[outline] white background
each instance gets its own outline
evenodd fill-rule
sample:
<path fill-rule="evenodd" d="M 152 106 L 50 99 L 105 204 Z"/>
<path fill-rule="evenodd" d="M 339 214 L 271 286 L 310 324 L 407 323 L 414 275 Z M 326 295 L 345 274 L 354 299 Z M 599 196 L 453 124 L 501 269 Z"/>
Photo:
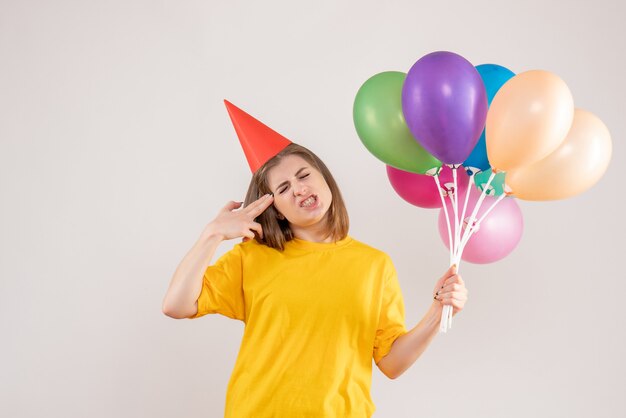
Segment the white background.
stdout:
<path fill-rule="evenodd" d="M 626 384 L 623 252 L 623 219 L 625 56 L 624 5 L 617 1 L 344 1 L 55 1 L 1 0 L 0 15 L 0 415 L 8 417 L 221 417 L 226 387 L 238 350 L 244 324 L 214 315 L 193 321 L 168 319 L 161 312 L 161 302 L 175 268 L 206 225 L 227 200 L 242 200 L 251 175 L 222 102 L 225 97 L 289 138 L 312 149 L 327 163 L 342 189 L 351 217 L 351 236 L 390 253 L 398 270 L 410 328 L 417 323 L 431 303 L 433 283 L 447 267 L 447 252 L 436 231 L 437 211 L 412 207 L 397 196 L 387 182 L 384 165 L 368 153 L 355 134 L 351 109 L 357 89 L 368 77 L 385 70 L 407 71 L 419 57 L 437 50 L 455 51 L 475 64 L 497 63 L 517 72 L 540 68 L 559 74 L 570 87 L 577 106 L 597 114 L 611 130 L 615 154 L 605 177 L 593 188 L 580 196 L 557 202 L 520 202 L 525 218 L 525 234 L 518 248 L 508 258 L 491 265 L 463 265 L 461 271 L 471 295 L 465 309 L 410 370 L 393 382 L 374 369 L 372 392 L 379 417 L 614 417 L 622 415 Z M 218 256 L 233 245 L 230 241 L 221 245 Z"/>

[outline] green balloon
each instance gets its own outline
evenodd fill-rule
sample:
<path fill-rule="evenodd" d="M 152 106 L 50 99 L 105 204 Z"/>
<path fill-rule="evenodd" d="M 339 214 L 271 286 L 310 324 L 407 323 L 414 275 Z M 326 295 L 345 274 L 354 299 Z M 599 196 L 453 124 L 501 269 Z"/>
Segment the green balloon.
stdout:
<path fill-rule="evenodd" d="M 485 194 L 489 196 L 499 196 L 504 193 L 505 181 L 505 172 L 498 172 L 495 176 Z M 481 192 L 486 185 L 491 175 L 492 171 L 491 169 L 484 171 L 480 172 L 475 175 L 474 180 L 476 186 Z"/>
<path fill-rule="evenodd" d="M 377 74 L 368 79 L 360 88 L 355 98 L 353 109 L 353 117 L 356 130 L 359 137 L 365 146 L 374 156 L 388 165 L 398 169 L 419 174 L 436 173 L 443 164 L 426 151 L 416 140 L 410 132 L 403 115 L 401 97 L 403 84 L 406 77 L 406 73 L 391 71 Z"/>

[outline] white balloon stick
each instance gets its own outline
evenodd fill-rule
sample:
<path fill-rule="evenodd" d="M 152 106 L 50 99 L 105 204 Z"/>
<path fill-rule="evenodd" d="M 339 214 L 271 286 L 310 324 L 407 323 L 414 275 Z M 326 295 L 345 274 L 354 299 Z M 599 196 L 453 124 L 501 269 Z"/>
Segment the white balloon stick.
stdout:
<path fill-rule="evenodd" d="M 451 230 L 451 226 L 449 216 L 445 202 L 441 185 L 437 173 L 434 177 L 435 182 L 437 186 L 441 200 L 446 220 L 447 226 L 448 238 L 450 253 L 450 267 L 454 262 L 454 244 L 452 239 Z M 447 331 L 448 315 L 449 314 L 447 310 L 448 306 L 444 305 L 440 322 L 440 326 L 439 330 L 444 333 Z"/>
<path fill-rule="evenodd" d="M 442 204 L 447 224 L 448 233 L 448 237 L 450 250 L 450 266 L 453 262 L 453 244 L 452 240 L 451 231 L 450 221 L 447 209 L 444 198 L 443 193 L 439 179 L 439 174 L 433 176 L 438 189 Z"/>
<path fill-rule="evenodd" d="M 452 201 L 455 220 L 454 225 L 455 225 L 454 236 L 454 249 L 453 253 L 456 254 L 460 243 L 460 232 L 459 234 L 460 223 L 458 207 L 458 197 L 457 190 L 458 192 L 457 181 L 457 170 L 456 166 L 452 166 L 453 178 L 453 190 L 451 194 L 451 202 Z"/>
<path fill-rule="evenodd" d="M 483 214 L 480 219 L 471 225 L 471 229 L 470 232 L 465 239 L 462 240 L 460 249 L 461 255 L 470 238 L 478 229 L 481 223 L 494 208 L 507 196 L 505 192 L 498 197 L 498 198 Z"/>
<path fill-rule="evenodd" d="M 459 247 L 461 243 L 461 227 L 464 216 L 459 217 L 458 202 L 458 183 L 457 166 L 453 164 L 451 167 L 453 175 L 453 180 L 454 184 L 453 189 L 453 193 L 449 194 L 453 208 L 454 214 L 454 240 L 453 253 L 451 265 L 456 263 L 458 272 L 459 256 Z M 440 331 L 447 332 L 447 329 L 451 328 L 453 308 L 451 305 L 444 305 L 442 313 L 442 318 L 440 324 Z M 467 205 L 467 198 L 465 203 Z M 463 211 L 465 213 L 465 207 Z"/>
<path fill-rule="evenodd" d="M 483 202 L 486 195 L 486 190 L 488 189 L 496 174 L 493 170 L 486 184 L 483 189 L 478 201 L 475 205 L 473 209 L 471 216 L 470 214 L 468 225 L 464 231 L 462 241 L 467 241 L 469 238 L 470 229 L 473 227 L 475 218 Z"/>
<path fill-rule="evenodd" d="M 474 170 L 471 170 L 471 174 L 469 178 L 468 185 L 466 191 L 466 195 L 464 204 L 461 217 L 461 221 L 460 225 L 462 225 L 464 221 L 469 198 L 471 190 L 472 185 L 474 180 L 475 172 Z M 456 257 L 457 261 L 457 267 L 458 269 L 461 259 L 462 249 L 458 248 Z"/>

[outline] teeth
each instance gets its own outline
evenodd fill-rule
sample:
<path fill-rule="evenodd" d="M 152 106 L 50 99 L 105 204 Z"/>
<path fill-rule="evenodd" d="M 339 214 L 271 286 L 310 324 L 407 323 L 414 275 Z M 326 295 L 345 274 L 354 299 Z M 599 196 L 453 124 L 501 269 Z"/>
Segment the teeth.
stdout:
<path fill-rule="evenodd" d="M 302 208 L 303 207 L 307 207 L 312 205 L 315 201 L 316 200 L 314 196 L 312 196 L 310 197 L 301 203 Z"/>

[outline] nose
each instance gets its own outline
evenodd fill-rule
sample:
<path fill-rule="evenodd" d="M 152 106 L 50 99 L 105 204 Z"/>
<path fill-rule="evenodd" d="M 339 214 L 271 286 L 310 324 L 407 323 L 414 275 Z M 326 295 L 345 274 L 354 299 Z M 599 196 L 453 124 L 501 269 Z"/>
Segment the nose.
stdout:
<path fill-rule="evenodd" d="M 307 186 L 298 182 L 298 183 L 295 184 L 293 188 L 294 194 L 296 196 L 300 196 L 305 195 L 308 191 L 308 190 Z"/>

